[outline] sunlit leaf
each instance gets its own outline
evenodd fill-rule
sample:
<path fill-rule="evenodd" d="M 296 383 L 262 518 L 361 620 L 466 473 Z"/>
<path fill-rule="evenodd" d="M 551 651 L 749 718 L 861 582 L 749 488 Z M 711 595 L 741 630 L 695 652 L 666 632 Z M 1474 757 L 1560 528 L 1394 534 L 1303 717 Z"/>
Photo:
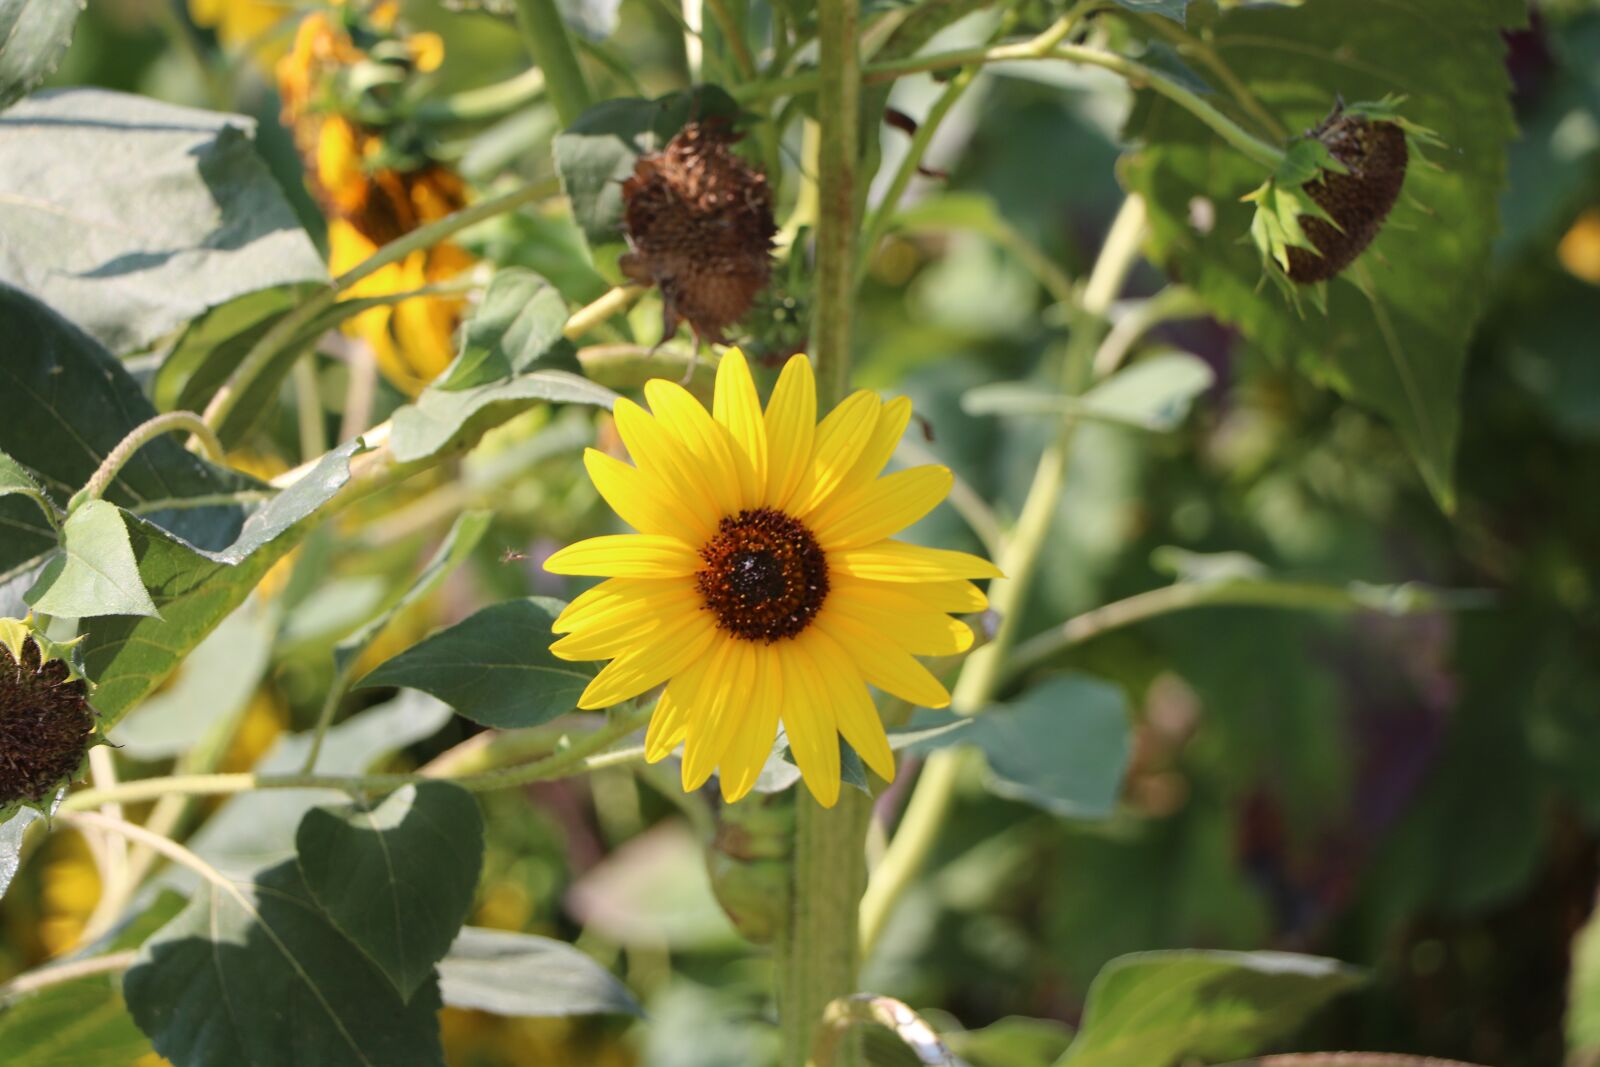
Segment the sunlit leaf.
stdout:
<path fill-rule="evenodd" d="M 5 1050 L 5 1067 L 126 1067 L 150 1051 L 150 1042 L 133 1022 L 123 1001 L 119 974 L 102 974 L 53 984 L 21 997 L 0 1004 L 0 1049 Z"/>
<path fill-rule="evenodd" d="M 484 293 L 483 299 L 465 325 L 460 353 L 436 384 L 439 389 L 458 390 L 504 379 L 538 369 L 551 369 L 582 373 L 572 345 L 562 334 L 569 312 L 563 296 L 539 275 L 520 267 L 498 270 Z"/>
<path fill-rule="evenodd" d="M 539 402 L 588 404 L 609 409 L 617 397 L 614 392 L 578 375 L 560 370 L 543 370 L 455 391 L 432 386 L 424 391 L 414 403 L 395 412 L 390 447 L 397 460 L 407 463 L 426 459 L 452 449 L 463 449 L 476 441 L 483 432 Z"/>
<path fill-rule="evenodd" d="M 564 942 L 529 934 L 469 927 L 463 928 L 439 968 L 440 989 L 445 1003 L 453 1007 L 518 1017 L 548 1017 L 608 1014 L 642 1016 L 638 1002 L 616 978 L 588 956 Z"/>
<path fill-rule="evenodd" d="M 85 0 L 0 0 L 0 108 L 8 107 L 51 75 L 69 46 L 76 21 L 85 4 Z"/>
<path fill-rule="evenodd" d="M 103 500 L 91 500 L 74 510 L 63 526 L 61 551 L 50 559 L 27 598 L 31 606 L 41 613 L 69 618 L 87 618 L 111 615 L 158 617 L 158 611 L 142 583 L 122 513 L 116 506 Z"/>

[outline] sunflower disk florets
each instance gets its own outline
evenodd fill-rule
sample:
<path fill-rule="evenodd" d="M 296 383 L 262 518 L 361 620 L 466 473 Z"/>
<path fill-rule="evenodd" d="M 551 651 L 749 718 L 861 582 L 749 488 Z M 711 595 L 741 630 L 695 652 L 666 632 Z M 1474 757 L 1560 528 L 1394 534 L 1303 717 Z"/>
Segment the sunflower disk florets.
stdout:
<path fill-rule="evenodd" d="M 640 157 L 631 176 L 623 182 L 624 224 L 630 250 L 621 261 L 622 271 L 636 283 L 659 286 L 663 301 L 664 337 L 672 335 L 684 319 L 700 338 L 721 343 L 724 330 L 745 315 L 770 279 L 772 240 L 775 234 L 771 190 L 764 174 L 746 165 L 729 148 L 735 139 L 726 120 L 709 119 L 687 124 L 661 151 Z"/>
<path fill-rule="evenodd" d="M 0 620 L 0 809 L 15 803 L 40 803 L 77 774 L 87 751 L 96 738 L 96 716 L 87 699 L 88 685 L 70 661 L 68 650 L 33 630 L 29 623 L 13 619 Z"/>

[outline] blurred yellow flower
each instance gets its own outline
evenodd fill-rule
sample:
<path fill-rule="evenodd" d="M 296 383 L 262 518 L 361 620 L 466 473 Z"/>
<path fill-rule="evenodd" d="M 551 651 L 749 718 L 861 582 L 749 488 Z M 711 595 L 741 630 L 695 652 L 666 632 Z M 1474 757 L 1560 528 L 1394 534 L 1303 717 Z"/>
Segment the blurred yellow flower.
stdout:
<path fill-rule="evenodd" d="M 263 67 L 270 67 L 285 51 L 284 37 L 272 32 L 295 12 L 297 5 L 266 0 L 189 0 L 188 5 L 191 18 L 196 25 L 213 29 L 224 49 L 230 52 L 248 49 Z"/>
<path fill-rule="evenodd" d="M 1559 261 L 1569 273 L 1590 284 L 1600 285 L 1600 209 L 1592 208 L 1582 213 L 1562 238 L 1557 249 Z"/>
<path fill-rule="evenodd" d="M 330 270 L 337 276 L 370 257 L 379 247 L 419 227 L 457 211 L 466 204 L 466 187 L 452 170 L 427 158 L 414 144 L 393 144 L 389 130 L 340 112 L 333 89 L 342 73 L 370 58 L 344 27 L 355 19 L 367 36 L 399 40 L 405 47 L 412 71 L 426 73 L 442 62 L 443 44 L 436 34 L 394 37 L 395 5 L 385 2 L 359 9 L 350 4 L 336 15 L 316 11 L 301 20 L 292 49 L 276 66 L 284 119 L 307 166 L 311 187 L 328 220 Z M 446 368 L 454 353 L 453 335 L 465 303 L 460 297 L 428 296 L 370 309 L 350 319 L 344 329 L 368 342 L 385 377 L 412 396 Z M 470 267 L 475 260 L 458 245 L 445 243 L 415 253 L 374 273 L 348 291 L 351 298 L 393 295 L 440 283 Z"/>

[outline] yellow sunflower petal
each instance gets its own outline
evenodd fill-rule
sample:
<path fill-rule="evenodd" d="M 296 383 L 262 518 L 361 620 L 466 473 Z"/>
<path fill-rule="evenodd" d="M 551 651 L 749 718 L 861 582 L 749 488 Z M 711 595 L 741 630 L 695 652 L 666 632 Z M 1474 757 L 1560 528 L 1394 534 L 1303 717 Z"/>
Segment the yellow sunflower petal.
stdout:
<path fill-rule="evenodd" d="M 782 508 L 797 488 L 811 461 L 816 429 L 816 399 L 813 373 L 808 357 L 796 354 L 786 364 L 769 400 L 764 417 L 768 443 L 768 468 L 764 503 L 771 507 Z"/>
<path fill-rule="evenodd" d="M 726 428 L 716 422 L 693 395 L 676 383 L 661 379 L 652 379 L 646 383 L 644 391 L 652 412 L 658 420 L 693 457 L 697 467 L 706 476 L 712 496 L 718 507 L 718 517 L 736 513 L 743 507 L 740 467 L 735 457 L 736 448 Z"/>
<path fill-rule="evenodd" d="M 788 685 L 781 713 L 790 748 L 808 788 L 818 803 L 825 808 L 833 807 L 839 796 L 841 774 L 837 731 L 827 687 L 804 641 L 790 641 L 780 647 L 784 660 L 783 675 Z"/>
<path fill-rule="evenodd" d="M 546 570 L 553 574 L 611 577 L 668 578 L 693 574 L 703 565 L 698 553 L 678 538 L 647 534 L 602 535 L 575 543 L 554 553 L 544 564 Z"/>
<path fill-rule="evenodd" d="M 748 463 L 740 465 L 741 486 L 746 506 L 758 506 L 764 496 L 767 473 L 767 441 L 763 415 L 756 389 L 744 356 L 738 348 L 726 351 L 717 369 L 713 411 L 716 421 L 726 427 Z"/>
<path fill-rule="evenodd" d="M 949 613 L 972 613 L 988 610 L 988 601 L 985 593 L 969 580 L 909 584 L 904 587 L 925 606 L 933 610 Z"/>
<path fill-rule="evenodd" d="M 913 410 L 911 401 L 905 397 L 899 397 L 882 405 L 872 434 L 853 467 L 834 490 L 835 495 L 847 495 L 869 484 L 879 476 L 900 442 Z"/>
<path fill-rule="evenodd" d="M 824 611 L 814 622 L 849 653 L 867 682 L 879 689 L 919 706 L 939 709 L 948 705 L 949 695 L 941 683 L 920 663 L 891 640 L 837 613 Z"/>
<path fill-rule="evenodd" d="M 666 686 L 653 711 L 645 742 L 646 760 L 654 764 L 669 755 L 686 738 L 689 719 L 693 714 L 701 680 L 712 657 L 708 652 L 672 678 Z"/>
<path fill-rule="evenodd" d="M 570 660 L 608 659 L 617 656 L 666 628 L 679 626 L 684 618 L 699 613 L 701 603 L 698 593 L 686 583 L 660 582 L 670 588 L 653 597 L 630 598 L 627 604 L 566 635 L 550 646 L 551 653 L 559 658 Z"/>
<path fill-rule="evenodd" d="M 811 651 L 831 692 L 838 730 L 871 770 L 886 782 L 892 782 L 895 776 L 895 761 L 882 721 L 861 677 L 846 651 L 818 629 L 810 635 Z"/>
<path fill-rule="evenodd" d="M 869 390 L 859 390 L 840 403 L 817 428 L 814 454 L 808 472 L 786 507 L 790 512 L 803 518 L 821 503 L 829 499 L 836 488 L 853 467 L 876 427 L 881 403 Z"/>
<path fill-rule="evenodd" d="M 909 597 L 897 599 L 869 597 L 855 590 L 841 587 L 834 596 L 832 590 L 825 610 L 842 616 L 869 632 L 878 633 L 912 655 L 942 656 L 959 654 L 971 648 L 974 638 L 972 631 L 966 624 L 941 613 L 927 611 Z"/>
<path fill-rule="evenodd" d="M 932 548 L 891 540 L 885 540 L 873 544 L 829 553 L 828 560 L 830 573 L 840 573 L 881 582 L 898 583 L 917 583 L 958 579 L 999 578 L 1003 576 L 994 564 L 977 556 L 962 552 Z"/>
<path fill-rule="evenodd" d="M 627 398 L 618 398 L 612 410 L 617 429 L 637 467 L 650 479 L 661 483 L 665 495 L 679 501 L 685 510 L 695 516 L 708 532 L 721 516 L 720 508 L 706 472 L 697 463 L 694 457 L 678 438 L 644 409 Z"/>
<path fill-rule="evenodd" d="M 579 631 L 590 627 L 612 625 L 618 617 L 638 614 L 640 603 L 653 603 L 659 598 L 675 598 L 680 591 L 693 588 L 693 583 L 686 579 L 648 579 L 614 578 L 600 583 L 575 597 L 560 614 L 552 626 L 553 632 L 559 634 Z"/>
<path fill-rule="evenodd" d="M 952 472 L 942 466 L 930 465 L 896 472 L 876 480 L 848 495 L 837 496 L 811 517 L 808 523 L 824 549 L 830 553 L 871 544 L 884 539 L 910 526 L 931 511 L 948 493 L 953 482 Z"/>
<path fill-rule="evenodd" d="M 635 696 L 667 680 L 682 671 L 709 648 L 717 631 L 707 616 L 697 615 L 688 618 L 685 623 L 614 659 L 599 672 L 580 697 L 579 709 L 590 710 L 609 707 Z"/>
<path fill-rule="evenodd" d="M 702 544 L 710 536 L 711 524 L 693 515 L 656 480 L 651 479 L 641 470 L 594 449 L 585 449 L 584 464 L 595 487 L 607 504 L 629 526 L 641 533 L 671 536 L 690 544 Z"/>
<path fill-rule="evenodd" d="M 701 688 L 700 705 L 688 720 L 682 769 L 682 785 L 687 792 L 698 789 L 707 782 L 746 720 L 756 679 L 757 660 L 755 646 L 744 641 L 723 641 L 715 650 Z"/>
<path fill-rule="evenodd" d="M 770 646 L 753 646 L 758 659 L 756 681 L 746 722 L 741 727 L 721 759 L 718 772 L 721 792 L 725 803 L 735 803 L 749 793 L 761 775 L 774 744 L 779 717 L 780 694 L 782 690 L 781 653 Z"/>

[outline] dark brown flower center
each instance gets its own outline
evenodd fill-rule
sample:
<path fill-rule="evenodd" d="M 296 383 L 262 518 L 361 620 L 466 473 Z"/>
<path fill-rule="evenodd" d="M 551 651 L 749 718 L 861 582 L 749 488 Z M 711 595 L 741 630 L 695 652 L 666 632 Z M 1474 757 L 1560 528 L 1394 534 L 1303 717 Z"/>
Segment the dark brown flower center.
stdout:
<path fill-rule="evenodd" d="M 717 532 L 699 551 L 706 565 L 696 574 L 696 585 L 721 629 L 740 639 L 768 643 L 797 636 L 810 623 L 825 600 L 829 588 L 826 558 L 814 536 L 802 523 L 779 511 L 765 508 L 745 510 L 722 519 Z"/>
<path fill-rule="evenodd" d="M 94 733 L 94 714 L 86 699 L 86 686 L 82 680 L 70 678 L 66 663 L 53 659 L 41 663 L 38 646 L 30 639 L 22 644 L 22 657 L 19 663 L 5 646 L 0 646 L 0 805 L 16 801 L 41 801 L 77 771 Z"/>

